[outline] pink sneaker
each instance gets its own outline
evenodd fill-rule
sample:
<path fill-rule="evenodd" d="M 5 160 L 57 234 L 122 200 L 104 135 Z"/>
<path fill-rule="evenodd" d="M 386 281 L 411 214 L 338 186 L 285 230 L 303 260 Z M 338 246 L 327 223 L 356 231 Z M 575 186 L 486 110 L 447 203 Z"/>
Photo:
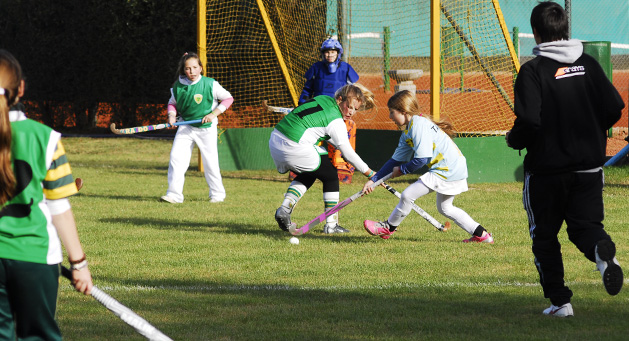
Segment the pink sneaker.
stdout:
<path fill-rule="evenodd" d="M 388 222 L 380 222 L 368 220 L 364 220 L 364 226 L 365 230 L 370 234 L 375 236 L 379 236 L 383 239 L 389 239 L 395 231 L 390 232 Z"/>
<path fill-rule="evenodd" d="M 494 242 L 494 240 L 491 233 L 487 233 L 482 237 L 472 236 L 471 238 L 463 240 L 464 243 L 488 243 L 493 244 Z"/>

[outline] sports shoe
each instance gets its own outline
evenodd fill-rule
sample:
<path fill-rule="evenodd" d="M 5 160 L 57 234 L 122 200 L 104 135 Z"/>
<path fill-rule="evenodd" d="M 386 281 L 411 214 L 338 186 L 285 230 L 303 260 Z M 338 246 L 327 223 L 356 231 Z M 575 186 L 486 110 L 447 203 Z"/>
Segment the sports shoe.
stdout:
<path fill-rule="evenodd" d="M 488 233 L 487 232 L 484 236 L 480 237 L 476 236 L 472 236 L 471 238 L 463 240 L 464 243 L 488 243 L 493 244 L 494 242 L 494 240 L 492 234 Z"/>
<path fill-rule="evenodd" d="M 364 227 L 367 232 L 372 235 L 381 237 L 383 239 L 389 239 L 396 230 L 390 232 L 390 226 L 388 221 L 380 222 L 368 220 L 364 220 Z"/>
<path fill-rule="evenodd" d="M 173 204 L 177 204 L 179 203 L 175 201 L 175 199 L 167 195 L 165 195 L 160 198 L 160 201 L 165 202 L 167 202 Z"/>
<path fill-rule="evenodd" d="M 599 272 L 601 273 L 604 286 L 609 295 L 615 295 L 619 293 L 623 284 L 623 273 L 615 256 L 616 250 L 615 245 L 611 240 L 603 239 L 598 242 L 595 249 L 596 265 Z"/>
<path fill-rule="evenodd" d="M 351 232 L 337 224 L 333 225 L 326 224 L 324 228 L 323 233 L 328 234 L 342 233 L 346 233 Z"/>
<path fill-rule="evenodd" d="M 211 200 L 210 198 L 210 203 L 220 203 L 224 202 L 224 199 L 218 199 L 212 198 Z"/>
<path fill-rule="evenodd" d="M 275 219 L 277 222 L 279 226 L 279 228 L 285 231 L 289 231 L 289 227 L 291 224 L 291 218 L 290 216 L 291 212 L 286 207 L 282 206 L 280 206 L 276 211 L 275 215 Z"/>
<path fill-rule="evenodd" d="M 570 317 L 574 316 L 573 309 L 570 303 L 567 303 L 563 305 L 558 307 L 559 306 L 552 305 L 548 308 L 543 311 L 543 314 L 552 316 L 557 317 Z"/>

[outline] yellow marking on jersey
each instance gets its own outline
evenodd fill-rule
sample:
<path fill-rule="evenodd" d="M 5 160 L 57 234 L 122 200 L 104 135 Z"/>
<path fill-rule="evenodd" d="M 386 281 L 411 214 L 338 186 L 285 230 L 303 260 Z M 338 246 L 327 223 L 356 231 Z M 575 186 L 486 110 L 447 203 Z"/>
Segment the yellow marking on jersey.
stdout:
<path fill-rule="evenodd" d="M 433 165 L 437 164 L 439 162 L 445 158 L 443 156 L 440 152 L 438 155 L 431 160 L 428 164 L 428 168 L 431 169 Z M 436 167 L 435 170 L 440 170 L 446 172 L 450 169 L 447 167 Z M 439 176 L 445 180 L 448 178 L 443 175 L 438 173 L 432 173 L 434 174 L 438 176 Z"/>
<path fill-rule="evenodd" d="M 55 181 L 71 174 L 71 169 L 66 157 L 65 163 L 57 165 L 55 169 L 49 169 L 44 180 L 50 182 Z M 62 141 L 58 141 L 52 160 L 53 160 L 53 164 L 61 158 L 65 156 L 65 150 L 61 142 Z"/>
<path fill-rule="evenodd" d="M 47 181 L 55 181 L 65 176 L 70 175 L 72 174 L 71 169 L 69 163 L 65 163 L 65 164 L 60 165 L 55 169 L 49 169 L 44 180 Z"/>
<path fill-rule="evenodd" d="M 443 155 L 440 153 L 435 157 L 428 163 L 428 167 L 430 168 L 434 165 L 442 160 L 443 160 Z"/>
<path fill-rule="evenodd" d="M 408 134 L 408 131 L 412 128 L 413 124 L 413 120 L 411 118 L 409 125 L 408 124 L 407 129 L 403 130 L 404 135 L 405 134 Z"/>
<path fill-rule="evenodd" d="M 441 174 L 437 173 L 433 173 L 433 174 L 438 176 L 444 179 L 445 180 L 447 180 L 447 177 L 446 177 Z"/>
<path fill-rule="evenodd" d="M 52 189 L 43 189 L 43 192 L 46 198 L 50 200 L 62 199 L 78 193 L 78 191 L 75 183 L 73 182 L 58 188 Z"/>
<path fill-rule="evenodd" d="M 65 154 L 65 150 L 61 142 L 62 141 L 58 141 L 55 151 L 52 158 L 53 160 L 57 160 L 57 159 Z"/>

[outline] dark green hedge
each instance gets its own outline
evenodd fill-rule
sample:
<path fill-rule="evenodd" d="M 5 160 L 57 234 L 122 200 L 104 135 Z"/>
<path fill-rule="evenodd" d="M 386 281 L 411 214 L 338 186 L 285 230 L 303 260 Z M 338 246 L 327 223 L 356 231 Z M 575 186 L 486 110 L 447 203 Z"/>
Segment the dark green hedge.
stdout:
<path fill-rule="evenodd" d="M 98 103 L 113 103 L 113 121 L 130 126 L 137 122 L 136 111 L 137 105 L 166 103 L 180 56 L 186 51 L 196 51 L 196 1 L 170 0 L 147 1 L 137 0 L 3 0 L 0 9 L 0 47 L 13 53 L 21 63 L 27 80 L 27 89 L 24 99 L 32 107 L 28 109 L 39 111 L 43 122 L 56 128 L 63 128 L 65 115 L 73 115 L 78 128 L 92 127 Z"/>

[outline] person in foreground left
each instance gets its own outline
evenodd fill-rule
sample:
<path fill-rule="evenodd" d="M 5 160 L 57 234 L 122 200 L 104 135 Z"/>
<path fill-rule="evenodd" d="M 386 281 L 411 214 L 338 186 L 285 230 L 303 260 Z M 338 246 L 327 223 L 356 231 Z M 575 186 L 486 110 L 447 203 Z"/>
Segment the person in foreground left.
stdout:
<path fill-rule="evenodd" d="M 55 319 L 62 251 L 60 239 L 67 252 L 72 270 L 72 282 L 76 290 L 87 295 L 91 294 L 93 283 L 84 252 L 81 245 L 68 197 L 78 192 L 72 176 L 59 133 L 44 125 L 17 114 L 9 114 L 10 106 L 16 104 L 24 92 L 24 83 L 20 65 L 10 52 L 0 49 L 0 340 L 31 339 L 61 340 L 61 333 Z"/>

